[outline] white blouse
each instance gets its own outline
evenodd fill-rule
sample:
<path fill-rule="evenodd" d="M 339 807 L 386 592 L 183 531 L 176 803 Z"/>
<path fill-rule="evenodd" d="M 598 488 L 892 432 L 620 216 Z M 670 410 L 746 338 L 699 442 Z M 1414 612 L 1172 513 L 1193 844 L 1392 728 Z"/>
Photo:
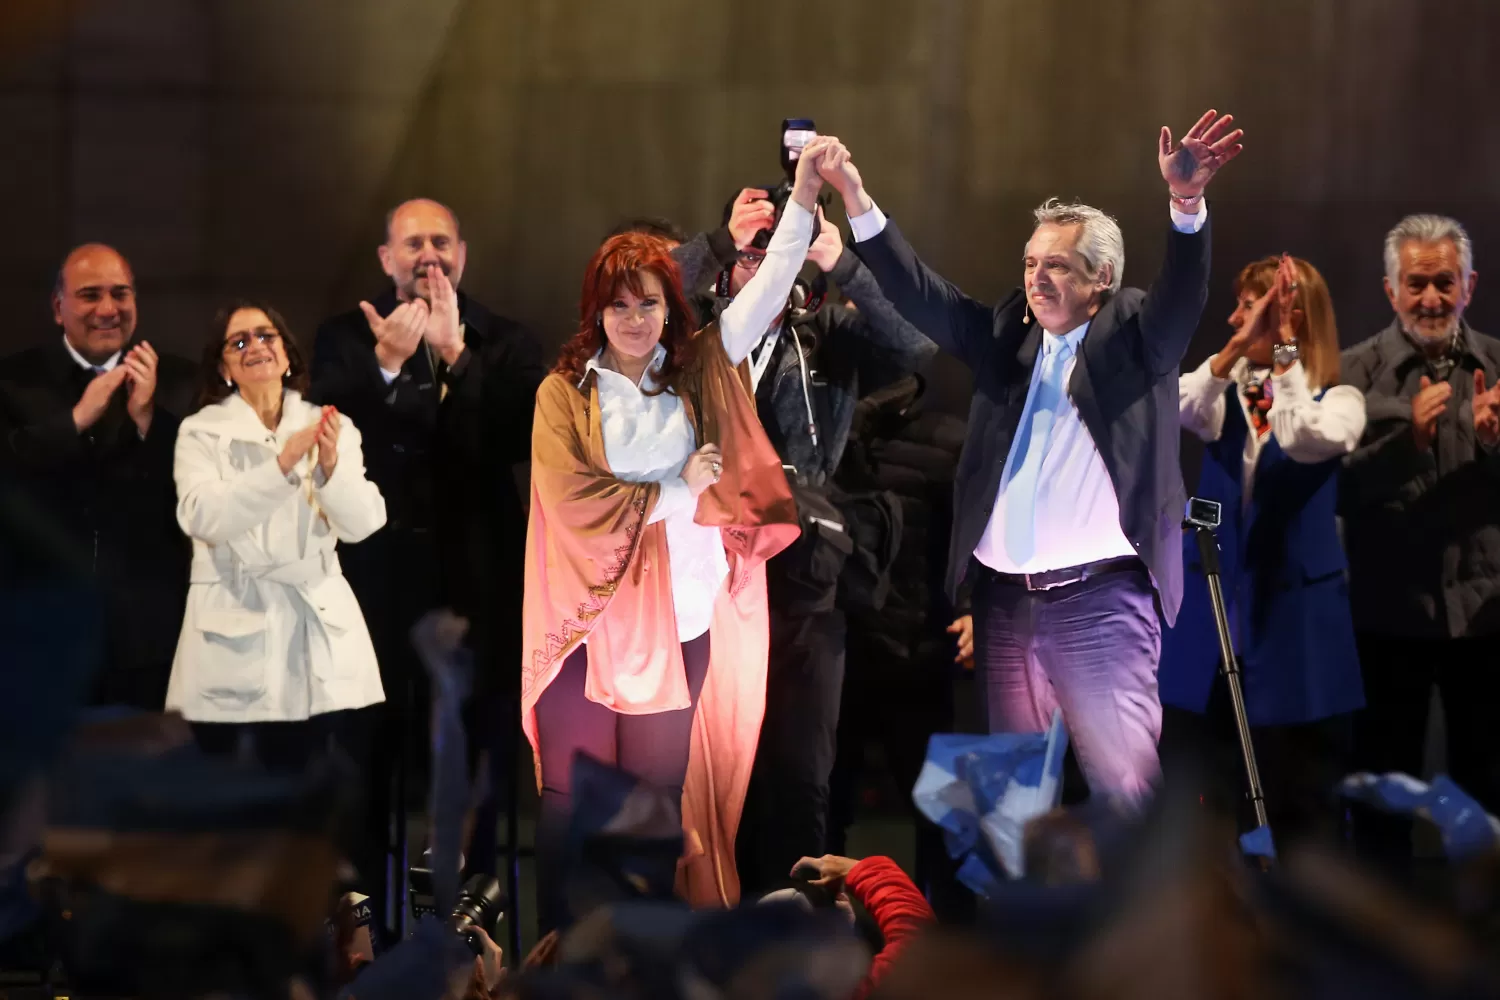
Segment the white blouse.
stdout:
<path fill-rule="evenodd" d="M 1266 438 L 1272 435 L 1289 458 L 1309 465 L 1353 452 L 1362 436 L 1367 419 L 1363 393 L 1351 386 L 1339 385 L 1328 388 L 1318 400 L 1299 360 L 1282 375 L 1271 375 L 1273 403 L 1267 414 L 1268 435 L 1257 434 L 1251 421 L 1243 389 L 1253 380 L 1248 359 L 1240 358 L 1231 369 L 1229 379 L 1218 379 L 1211 373 L 1212 356 L 1193 371 L 1179 376 L 1179 413 L 1181 426 L 1206 442 L 1218 441 L 1224 426 L 1226 389 L 1233 383 L 1248 429 L 1243 456 L 1242 502 L 1247 509 L 1252 495 L 1255 469 Z"/>
<path fill-rule="evenodd" d="M 653 376 L 667 356 L 660 343 L 639 385 L 600 364 L 602 351 L 585 365 L 597 376 L 605 453 L 614 476 L 625 481 L 661 483 L 659 500 L 648 516 L 648 523 L 665 522 L 674 603 L 681 642 L 701 637 L 710 627 L 718 592 L 729 572 L 719 529 L 695 522 L 697 504 L 680 472 L 698 445 L 681 399 L 671 391 L 649 396 L 643 391 L 656 388 Z M 789 200 L 760 267 L 719 318 L 720 333 L 731 362 L 737 365 L 785 307 L 793 283 L 802 266 L 811 238 L 813 215 Z"/>

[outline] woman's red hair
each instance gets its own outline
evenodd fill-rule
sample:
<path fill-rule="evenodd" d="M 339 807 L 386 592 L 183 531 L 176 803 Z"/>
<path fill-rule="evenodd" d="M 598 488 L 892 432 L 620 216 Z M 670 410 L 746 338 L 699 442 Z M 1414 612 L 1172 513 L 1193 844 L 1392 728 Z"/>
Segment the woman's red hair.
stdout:
<path fill-rule="evenodd" d="M 696 325 L 694 314 L 683 291 L 679 268 L 670 255 L 668 242 L 658 237 L 632 232 L 610 237 L 599 247 L 587 266 L 581 293 L 578 331 L 563 346 L 553 371 L 567 376 L 575 383 L 583 378 L 586 363 L 605 346 L 602 311 L 626 288 L 639 297 L 644 294 L 641 275 L 647 272 L 655 274 L 662 286 L 668 316 L 660 340 L 667 356 L 661 370 L 653 376 L 659 385 L 670 389 L 686 363 Z"/>

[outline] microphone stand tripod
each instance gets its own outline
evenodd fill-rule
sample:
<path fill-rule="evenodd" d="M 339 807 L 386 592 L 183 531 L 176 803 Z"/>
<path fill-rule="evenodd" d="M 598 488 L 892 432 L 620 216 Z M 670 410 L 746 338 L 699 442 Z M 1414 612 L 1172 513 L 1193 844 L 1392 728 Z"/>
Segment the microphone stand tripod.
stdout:
<path fill-rule="evenodd" d="M 1184 527 L 1194 531 L 1204 574 L 1207 581 L 1221 653 L 1221 663 L 1230 697 L 1246 775 L 1249 795 L 1258 828 L 1269 828 L 1263 790 L 1254 751 L 1244 698 L 1239 664 L 1234 652 L 1228 615 L 1223 590 L 1218 545 L 1212 528 L 1204 523 L 1190 519 L 1184 522 Z"/>

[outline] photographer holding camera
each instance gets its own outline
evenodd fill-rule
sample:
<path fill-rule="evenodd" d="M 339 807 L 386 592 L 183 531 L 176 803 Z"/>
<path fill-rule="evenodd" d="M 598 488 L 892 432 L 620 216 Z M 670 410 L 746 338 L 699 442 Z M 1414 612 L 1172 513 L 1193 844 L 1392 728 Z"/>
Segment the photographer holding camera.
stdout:
<path fill-rule="evenodd" d="M 798 858 L 824 852 L 845 655 L 845 620 L 841 603 L 856 591 L 879 594 L 900 540 L 900 507 L 893 496 L 849 497 L 834 489 L 831 480 L 845 448 L 859 395 L 911 374 L 936 353 L 936 346 L 897 313 L 858 258 L 845 249 L 839 230 L 821 217 L 807 257 L 820 269 L 815 280 L 796 284 L 786 307 L 754 344 L 748 360 L 761 422 L 781 458 L 798 505 L 803 534 L 793 546 L 769 561 L 770 651 L 766 711 L 737 847 L 738 867 L 746 896 L 784 885 L 786 873 Z M 688 289 L 700 288 L 708 275 L 717 270 L 713 301 L 698 304 L 705 322 L 719 315 L 757 271 L 790 187 L 785 183 L 769 189 L 743 189 L 726 208 L 723 228 L 681 244 L 673 253 Z M 791 175 L 801 148 L 817 134 L 808 120 L 788 120 L 782 127 L 782 167 Z M 821 304 L 830 278 L 855 307 Z M 854 586 L 844 567 L 852 556 L 862 568 L 861 585 Z"/>

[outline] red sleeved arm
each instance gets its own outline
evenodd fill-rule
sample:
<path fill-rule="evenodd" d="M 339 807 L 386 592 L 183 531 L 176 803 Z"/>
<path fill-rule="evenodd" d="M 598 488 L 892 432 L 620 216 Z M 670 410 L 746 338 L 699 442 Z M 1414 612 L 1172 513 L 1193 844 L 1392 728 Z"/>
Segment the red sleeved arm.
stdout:
<path fill-rule="evenodd" d="M 886 943 L 881 952 L 874 957 L 869 974 L 854 996 L 860 1000 L 867 996 L 894 963 L 908 943 L 926 925 L 935 921 L 935 915 L 925 898 L 914 883 L 896 863 L 887 857 L 875 856 L 859 861 L 850 872 L 846 880 L 847 887 L 877 922 Z"/>

